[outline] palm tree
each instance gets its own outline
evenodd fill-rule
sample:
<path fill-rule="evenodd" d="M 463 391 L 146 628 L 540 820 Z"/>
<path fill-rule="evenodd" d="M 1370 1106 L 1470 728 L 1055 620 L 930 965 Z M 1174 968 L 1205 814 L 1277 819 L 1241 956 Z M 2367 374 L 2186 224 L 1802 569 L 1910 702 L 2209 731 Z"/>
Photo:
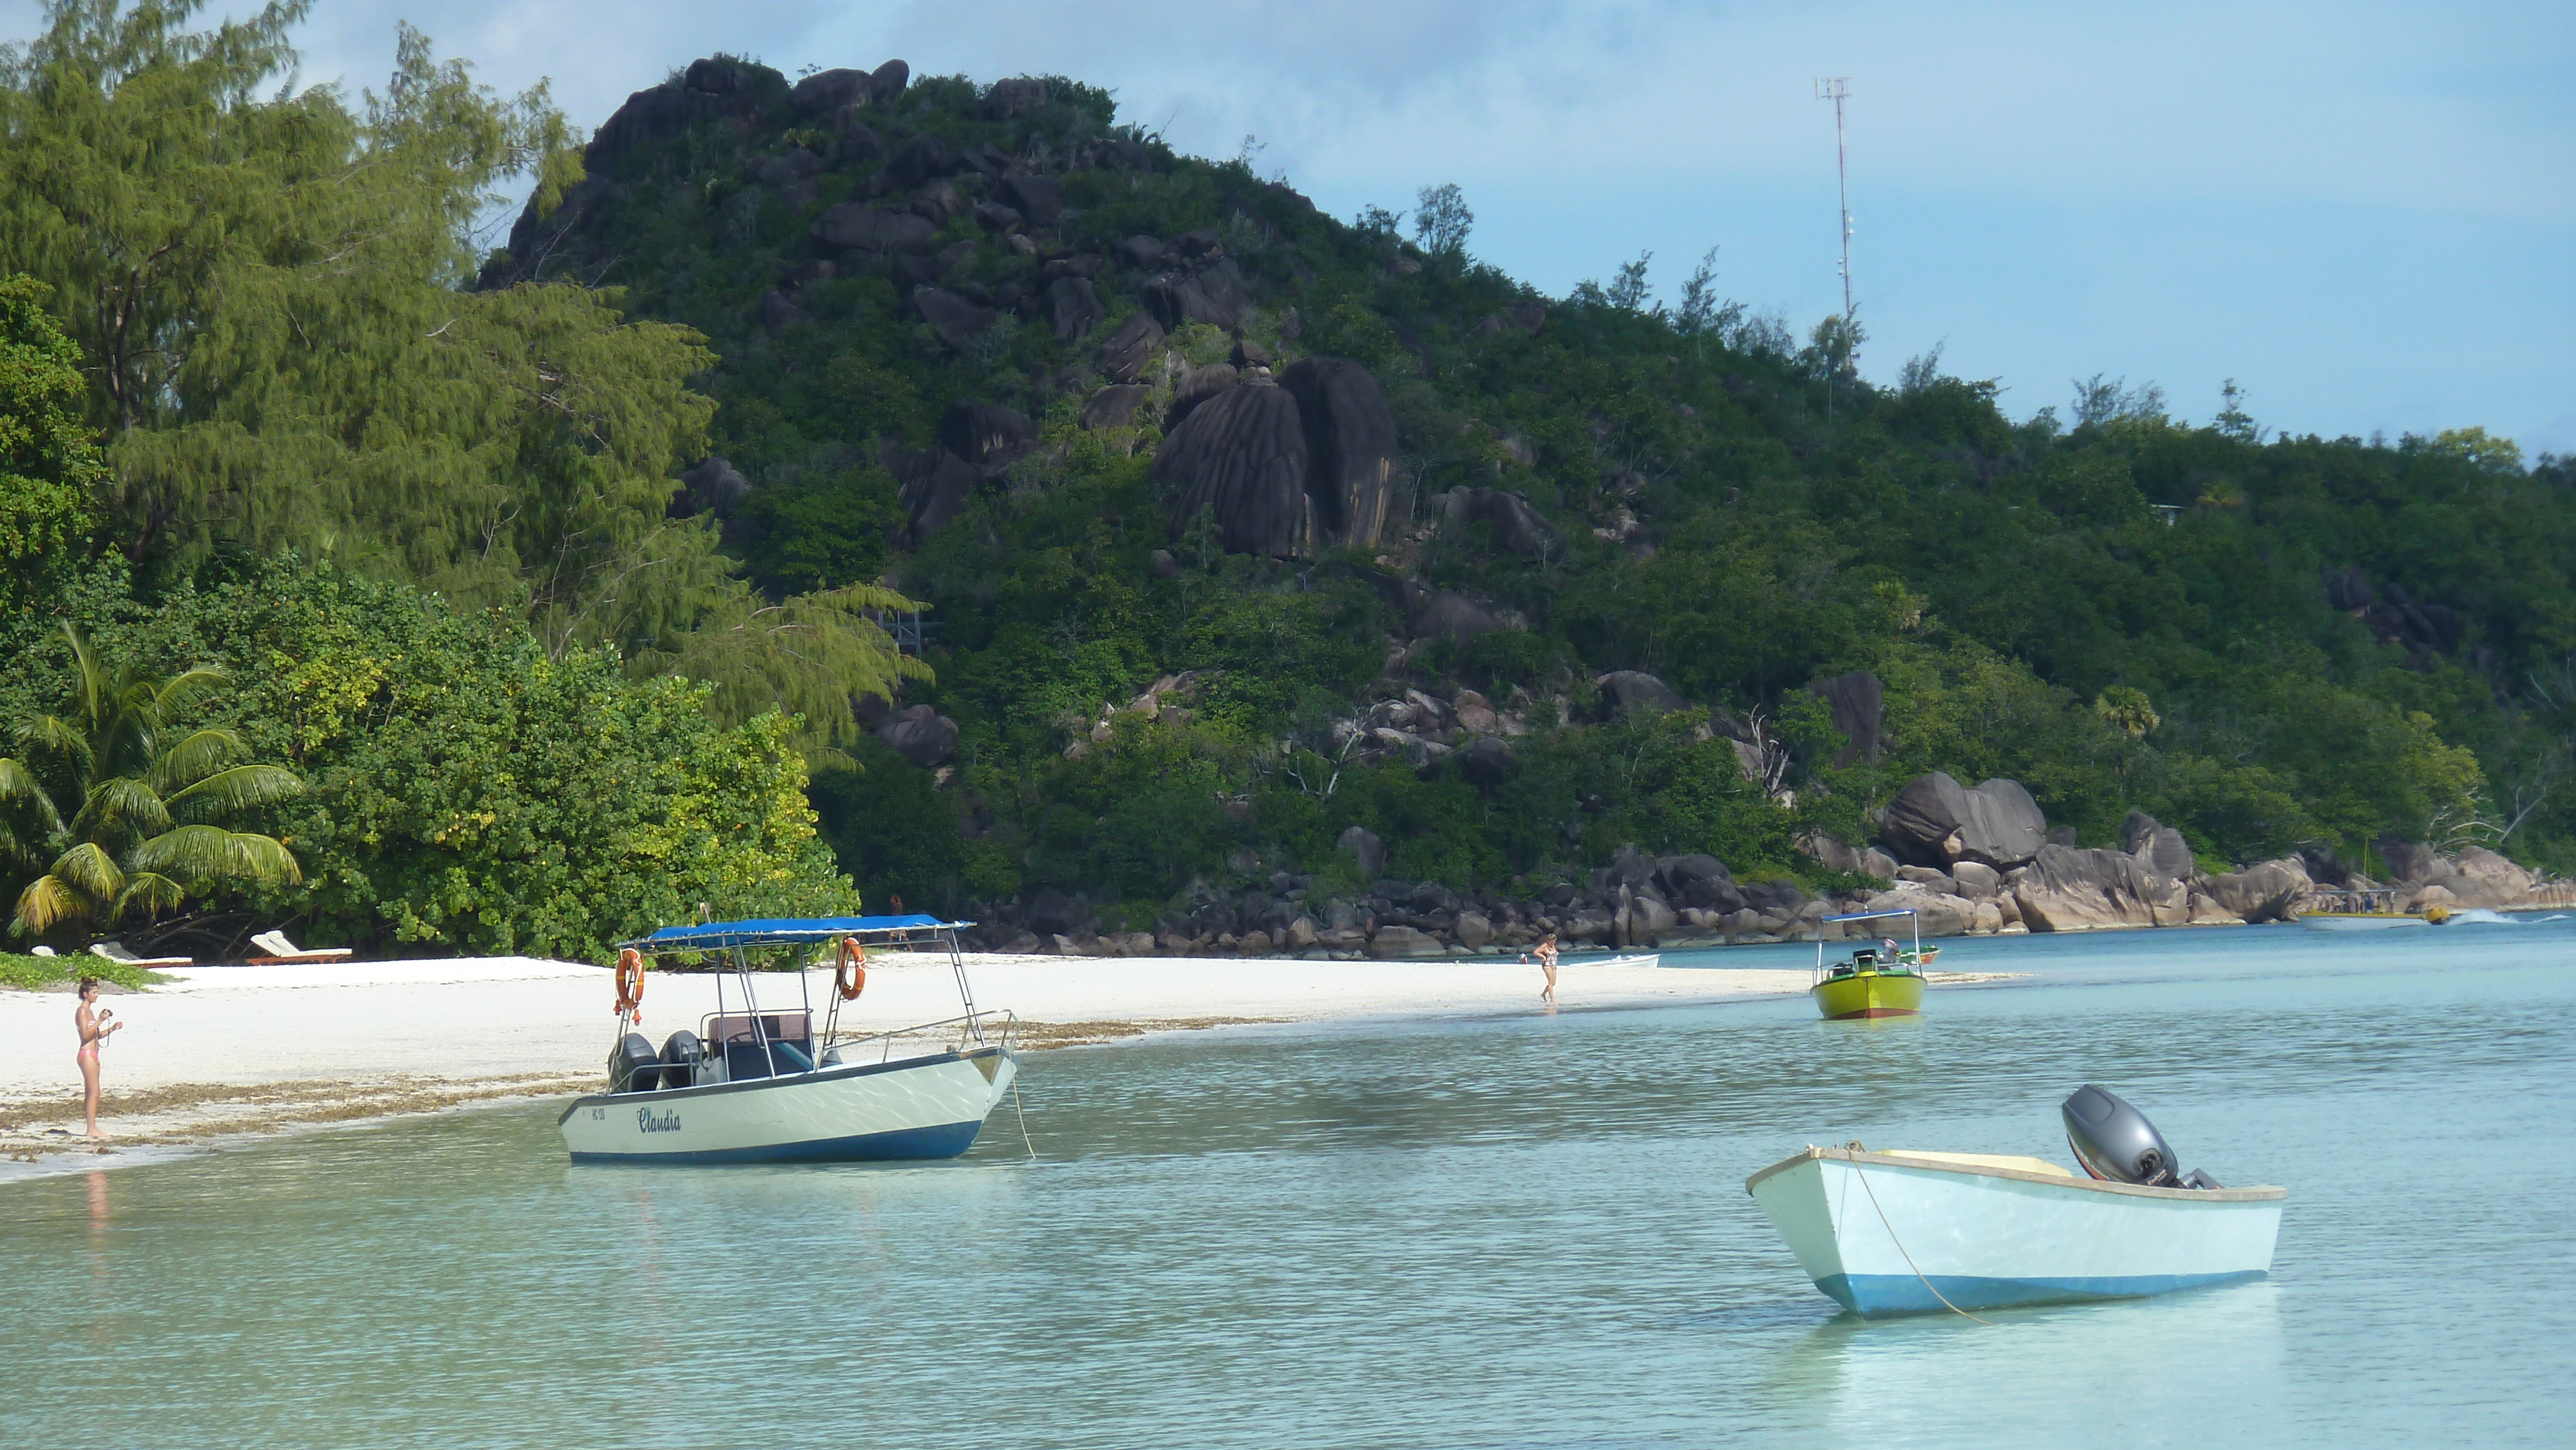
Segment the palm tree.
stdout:
<path fill-rule="evenodd" d="M 199 666 L 163 680 L 127 668 L 111 673 L 77 627 L 63 627 L 75 659 L 74 701 L 67 716 L 43 715 L 18 729 L 19 757 L 0 757 L 0 858 L 41 874 L 21 891 L 16 908 L 18 931 L 34 937 L 62 921 L 85 919 L 106 928 L 135 910 L 150 915 L 173 909 L 223 883 L 297 883 L 301 868 L 284 844 L 272 837 L 227 829 L 215 823 L 239 811 L 301 793 L 301 778 L 281 766 L 247 763 L 247 743 L 232 729 L 207 726 L 167 742 L 171 720 L 230 680 L 221 669 Z"/>

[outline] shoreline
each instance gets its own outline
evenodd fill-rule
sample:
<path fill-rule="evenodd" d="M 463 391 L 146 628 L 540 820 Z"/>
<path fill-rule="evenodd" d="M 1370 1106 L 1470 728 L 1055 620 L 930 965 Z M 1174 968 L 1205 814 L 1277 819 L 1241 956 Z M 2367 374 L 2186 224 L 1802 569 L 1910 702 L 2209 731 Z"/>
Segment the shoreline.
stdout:
<path fill-rule="evenodd" d="M 0 995 L 0 1180 L 154 1161 L 223 1144 L 521 1099 L 562 1098 L 601 1088 L 614 1025 L 609 968 L 517 957 L 171 969 L 172 983 L 114 999 L 126 1030 L 106 1052 L 101 1146 L 81 1137 L 79 1077 L 72 1059 L 71 992 L 3 991 Z M 1019 1045 L 1030 1052 L 1252 1026 L 1426 1020 L 1544 1013 L 1537 967 L 1497 957 L 1345 962 L 1282 958 L 1076 958 L 970 953 L 964 958 L 978 1007 L 1015 1013 Z M 1570 958 L 1560 967 L 1559 1011 L 1702 1005 L 1795 995 L 1808 987 L 1806 967 L 1677 968 L 1612 965 L 1604 958 Z M 843 1011 L 843 1026 L 892 1031 L 959 1015 L 956 983 L 943 953 L 874 953 L 863 997 Z M 641 1029 L 656 1040 L 714 1010 L 720 973 L 655 972 L 647 981 Z M 795 1002 L 793 973 L 762 976 L 764 1006 Z M 831 996 L 828 970 L 804 974 L 818 1020 Z"/>

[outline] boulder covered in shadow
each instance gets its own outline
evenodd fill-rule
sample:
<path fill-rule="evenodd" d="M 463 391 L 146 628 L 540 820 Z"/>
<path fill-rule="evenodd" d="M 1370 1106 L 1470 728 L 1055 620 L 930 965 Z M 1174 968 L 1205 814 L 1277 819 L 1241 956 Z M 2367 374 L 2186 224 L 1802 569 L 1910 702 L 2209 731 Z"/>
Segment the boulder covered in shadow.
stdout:
<path fill-rule="evenodd" d="M 1488 736 L 1477 740 L 1457 752 L 1453 758 L 1461 776 L 1482 791 L 1489 791 L 1504 783 L 1519 772 L 1521 765 L 1509 745 L 1500 738 Z"/>
<path fill-rule="evenodd" d="M 1306 437 L 1318 548 L 1374 546 L 1381 536 L 1392 491 L 1393 466 L 1398 442 L 1396 423 L 1383 390 L 1370 370 L 1351 360 L 1316 355 L 1294 362 L 1279 375 L 1278 385 L 1296 398 Z"/>
<path fill-rule="evenodd" d="M 914 450 L 890 443 L 878 449 L 878 461 L 897 482 L 897 502 L 904 512 L 906 522 L 895 532 L 892 542 L 899 548 L 916 548 L 954 518 L 971 498 L 979 476 L 977 469 L 946 449 Z"/>
<path fill-rule="evenodd" d="M 1119 383 L 1135 383 L 1160 351 L 1166 335 L 1165 329 L 1150 314 L 1139 312 L 1126 319 L 1103 340 L 1095 354 L 1105 375 Z"/>
<path fill-rule="evenodd" d="M 1086 430 L 1099 431 L 1132 426 L 1136 411 L 1146 398 L 1150 390 L 1142 384 L 1119 384 L 1101 388 L 1086 402 L 1078 418 L 1078 425 Z"/>
<path fill-rule="evenodd" d="M 995 325 L 1000 315 L 996 310 L 978 305 L 956 292 L 931 286 L 919 286 L 912 289 L 911 302 L 937 338 L 953 350 L 962 353 L 970 351 L 975 340 Z"/>
<path fill-rule="evenodd" d="M 1944 773 L 1934 772 L 1911 781 L 1885 808 L 1880 832 L 1895 856 L 1904 863 L 1945 869 L 1962 859 L 2007 871 L 2033 860 L 2048 841 L 2046 819 L 2028 792 L 2015 781 L 1993 778 L 1971 789 Z"/>
<path fill-rule="evenodd" d="M 823 210 L 811 227 L 814 237 L 834 248 L 901 254 L 925 253 L 932 249 L 938 234 L 937 226 L 928 218 L 911 211 L 899 211 L 856 203 L 842 203 Z"/>
<path fill-rule="evenodd" d="M 1880 757 L 1884 707 L 1884 686 L 1875 675 L 1866 671 L 1855 671 L 1812 684 L 1808 689 L 1827 702 L 1835 730 L 1844 735 L 1847 743 L 1832 757 L 1835 768 L 1846 767 L 1859 760 L 1875 764 Z"/>
<path fill-rule="evenodd" d="M 926 769 L 935 767 L 952 756 L 959 732 L 957 724 L 925 703 L 894 712 L 878 724 L 875 730 L 877 737 L 911 764 Z"/>
<path fill-rule="evenodd" d="M 1655 676 L 1640 671 L 1624 670 L 1606 673 L 1595 680 L 1606 719 L 1629 713 L 1664 714 L 1688 709 L 1687 702 L 1674 690 Z"/>
<path fill-rule="evenodd" d="M 674 503 L 673 513 L 685 517 L 709 513 L 728 521 L 752 490 L 752 484 L 721 455 L 711 455 L 679 475 L 683 487 Z"/>
<path fill-rule="evenodd" d="M 1212 511 L 1224 550 L 1292 558 L 1306 553 L 1312 530 L 1306 488 L 1307 459 L 1305 438 L 1294 397 L 1274 386 L 1229 388 L 1194 409 L 1159 446 L 1148 476 L 1168 500 L 1174 534 L 1184 534 L 1203 513 Z"/>
<path fill-rule="evenodd" d="M 1066 344 L 1076 343 L 1100 323 L 1106 313 L 1091 280 L 1076 276 L 1059 276 L 1049 283 L 1046 294 L 1046 313 L 1056 341 Z"/>
<path fill-rule="evenodd" d="M 1452 524 L 1463 526 L 1479 524 L 1486 525 L 1496 548 L 1529 560 L 1563 559 L 1566 547 L 1563 537 L 1521 493 L 1477 486 L 1451 489 L 1443 498 L 1444 517 Z"/>
<path fill-rule="evenodd" d="M 1345 829 L 1336 840 L 1337 850 L 1352 858 L 1364 878 L 1374 879 L 1383 871 L 1386 860 L 1386 852 L 1380 837 L 1362 826 L 1354 825 Z"/>
<path fill-rule="evenodd" d="M 976 468 L 995 472 L 1035 449 L 1038 439 L 1037 428 L 1027 416 L 1011 408 L 987 402 L 958 400 L 944 409 L 937 435 L 943 447 Z"/>
<path fill-rule="evenodd" d="M 1435 590 L 1423 594 L 1414 605 L 1410 621 L 1413 634 L 1418 638 L 1447 638 L 1461 640 L 1502 629 L 1504 625 L 1491 609 L 1455 591 Z"/>
<path fill-rule="evenodd" d="M 996 185 L 1001 197 L 1035 225 L 1053 225 L 1063 213 L 1062 184 L 1053 178 L 1025 173 L 1014 173 L 1002 177 Z"/>
<path fill-rule="evenodd" d="M 1247 283 L 1231 258 L 1218 257 L 1210 263 L 1185 270 L 1166 272 L 1147 282 L 1142 290 L 1146 306 L 1167 330 L 1175 330 L 1195 320 L 1229 330 L 1237 327 L 1252 304 Z"/>

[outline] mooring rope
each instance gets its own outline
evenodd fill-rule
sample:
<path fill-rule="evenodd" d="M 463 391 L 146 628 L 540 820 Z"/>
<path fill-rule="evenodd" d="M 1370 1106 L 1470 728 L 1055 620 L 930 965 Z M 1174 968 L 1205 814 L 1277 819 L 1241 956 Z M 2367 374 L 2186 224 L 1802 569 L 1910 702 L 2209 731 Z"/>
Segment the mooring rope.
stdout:
<path fill-rule="evenodd" d="M 1967 1312 L 1949 1301 L 1919 1268 L 1895 1231 L 1858 1161 L 1854 1159 L 1851 1164 L 1886 1229 L 1908 1264 L 1909 1268 L 1942 1305 L 1960 1316 L 1989 1327 L 1995 1327 L 1992 1323 Z"/>
<path fill-rule="evenodd" d="M 1015 1072 L 1011 1087 L 1014 1099 L 1015 1112 L 1023 1132 L 1024 1141 L 1030 1161 L 1036 1160 L 1033 1143 L 1026 1122 L 1026 1117 Z"/>

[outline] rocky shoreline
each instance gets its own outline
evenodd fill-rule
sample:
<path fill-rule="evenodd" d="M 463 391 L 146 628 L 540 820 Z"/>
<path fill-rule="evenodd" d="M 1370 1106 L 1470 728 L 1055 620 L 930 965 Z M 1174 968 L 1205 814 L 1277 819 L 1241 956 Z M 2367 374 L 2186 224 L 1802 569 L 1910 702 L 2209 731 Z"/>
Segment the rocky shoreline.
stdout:
<path fill-rule="evenodd" d="M 2301 911 L 2576 908 L 2576 882 L 2541 877 L 2480 846 L 2446 854 L 2420 844 L 2384 844 L 2389 879 L 2368 879 L 2325 856 L 2288 856 L 2216 873 L 2204 869 L 2179 833 L 2136 811 L 2123 823 L 2123 850 L 2075 847 L 2071 830 L 2053 831 L 2024 787 L 2000 778 L 1970 788 L 1937 772 L 1910 782 L 1880 815 L 1880 841 L 1863 849 L 1822 837 L 1804 843 L 1821 866 L 1882 881 L 1878 890 L 1816 897 L 1792 880 L 1740 880 L 1712 854 L 1648 856 L 1629 846 L 1582 882 L 1558 882 L 1525 899 L 1498 892 L 1460 893 L 1438 882 L 1383 879 L 1384 846 L 1356 826 L 1339 840 L 1340 852 L 1364 880 L 1280 871 L 1231 892 L 1199 884 L 1151 930 L 1106 928 L 1081 896 L 1049 890 L 1000 906 L 971 944 L 988 951 L 1082 957 L 1219 956 L 1389 960 L 1519 953 L 1552 932 L 1571 948 L 1672 949 L 1844 937 L 1832 915 L 1913 909 L 1925 937 L 2252 924 L 2295 920 Z M 1884 935 L 1874 924 L 1853 935 Z"/>

